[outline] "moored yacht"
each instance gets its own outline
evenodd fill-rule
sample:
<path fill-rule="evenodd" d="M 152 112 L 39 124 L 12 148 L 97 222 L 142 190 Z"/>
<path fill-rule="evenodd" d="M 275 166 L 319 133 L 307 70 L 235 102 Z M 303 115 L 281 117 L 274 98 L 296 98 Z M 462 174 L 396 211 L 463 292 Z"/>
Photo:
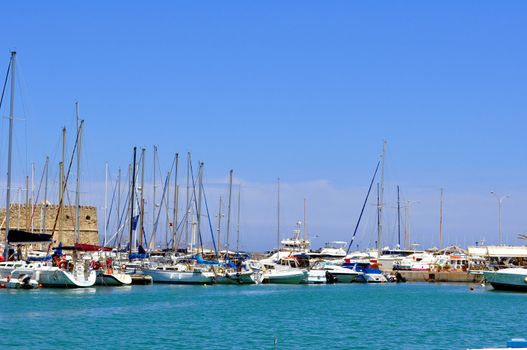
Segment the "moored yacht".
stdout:
<path fill-rule="evenodd" d="M 214 283 L 215 277 L 215 273 L 208 270 L 202 267 L 190 264 L 179 263 L 175 265 L 159 265 L 154 267 L 143 269 L 143 273 L 152 277 L 154 283 L 190 284 L 210 284 Z"/>
<path fill-rule="evenodd" d="M 485 281 L 491 284 L 492 287 L 497 290 L 523 291 L 527 291 L 527 268 L 507 268 L 502 270 L 494 271 L 484 271 L 483 273 Z"/>

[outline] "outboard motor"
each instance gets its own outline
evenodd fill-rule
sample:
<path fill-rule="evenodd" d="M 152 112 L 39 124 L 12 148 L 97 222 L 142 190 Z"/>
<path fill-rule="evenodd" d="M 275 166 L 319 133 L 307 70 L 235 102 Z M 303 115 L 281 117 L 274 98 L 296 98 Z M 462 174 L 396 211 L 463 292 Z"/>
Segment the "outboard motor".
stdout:
<path fill-rule="evenodd" d="M 22 288 L 31 288 L 31 283 L 30 285 L 31 277 L 32 276 L 25 274 L 19 277 L 19 281 L 21 284 Z"/>

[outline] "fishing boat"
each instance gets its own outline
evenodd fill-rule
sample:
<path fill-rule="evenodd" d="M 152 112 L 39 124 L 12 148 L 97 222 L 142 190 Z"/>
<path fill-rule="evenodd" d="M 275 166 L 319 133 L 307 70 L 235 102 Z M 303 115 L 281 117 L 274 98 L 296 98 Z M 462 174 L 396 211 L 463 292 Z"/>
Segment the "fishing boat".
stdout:
<path fill-rule="evenodd" d="M 483 273 L 485 281 L 489 283 L 496 290 L 523 291 L 527 292 L 527 268 L 507 268 L 502 270 L 494 271 L 484 271 Z"/>

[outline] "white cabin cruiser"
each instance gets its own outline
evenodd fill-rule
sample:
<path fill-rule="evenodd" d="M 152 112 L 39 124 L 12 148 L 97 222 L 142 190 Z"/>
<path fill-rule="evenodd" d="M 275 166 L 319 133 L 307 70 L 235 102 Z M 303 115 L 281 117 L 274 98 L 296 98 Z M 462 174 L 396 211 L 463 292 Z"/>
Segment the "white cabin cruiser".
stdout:
<path fill-rule="evenodd" d="M 502 270 L 494 271 L 484 271 L 483 273 L 485 281 L 491 284 L 492 287 L 496 290 L 524 291 L 527 291 L 527 268 L 507 268 Z"/>
<path fill-rule="evenodd" d="M 143 269 L 143 273 L 152 277 L 154 283 L 190 284 L 212 284 L 215 280 L 215 273 L 195 265 L 185 264 L 180 263 L 175 265 L 161 265 L 151 268 Z"/>
<path fill-rule="evenodd" d="M 347 242 L 339 241 L 332 241 L 330 242 L 326 242 L 324 248 L 322 248 L 317 251 L 312 252 L 308 253 L 309 256 L 315 258 L 339 259 L 343 258 L 347 255 L 346 250 Z"/>
<path fill-rule="evenodd" d="M 261 263 L 263 265 L 262 274 L 263 278 L 262 283 L 294 284 L 305 283 L 308 277 L 308 270 L 301 268 L 298 262 L 294 256 L 290 256 L 288 257 L 282 258 L 276 263 L 269 259 L 262 260 Z"/>

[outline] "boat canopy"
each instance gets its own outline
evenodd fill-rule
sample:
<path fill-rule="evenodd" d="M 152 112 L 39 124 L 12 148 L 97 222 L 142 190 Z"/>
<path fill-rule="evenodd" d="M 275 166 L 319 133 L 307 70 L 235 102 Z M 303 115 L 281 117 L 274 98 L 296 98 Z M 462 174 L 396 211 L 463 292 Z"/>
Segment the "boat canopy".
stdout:
<path fill-rule="evenodd" d="M 196 255 L 194 258 L 196 259 L 197 263 L 207 265 L 219 265 L 219 262 L 217 261 L 213 261 L 205 260 L 200 256 L 202 255 Z"/>
<path fill-rule="evenodd" d="M 90 252 L 99 251 L 112 251 L 112 249 L 111 247 L 107 247 L 89 244 L 77 243 L 75 243 L 74 246 L 77 250 L 86 251 L 92 251 Z"/>
<path fill-rule="evenodd" d="M 21 230 L 11 229 L 8 232 L 7 242 L 11 244 L 25 244 L 46 243 L 52 243 L 52 235 L 44 233 L 34 233 Z"/>

